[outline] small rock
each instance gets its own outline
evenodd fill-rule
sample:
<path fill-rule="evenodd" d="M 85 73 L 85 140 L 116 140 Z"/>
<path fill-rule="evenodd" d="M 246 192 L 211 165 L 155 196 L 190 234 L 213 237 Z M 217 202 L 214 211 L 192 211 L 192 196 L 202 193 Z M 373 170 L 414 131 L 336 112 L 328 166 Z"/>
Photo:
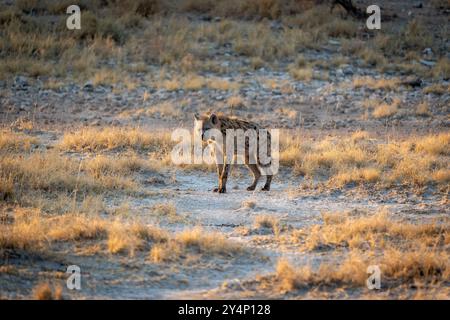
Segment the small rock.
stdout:
<path fill-rule="evenodd" d="M 420 62 L 422 64 L 429 67 L 433 67 L 436 63 L 437 62 L 425 60 L 421 59 Z"/>
<path fill-rule="evenodd" d="M 16 76 L 14 80 L 14 85 L 17 89 L 22 90 L 27 90 L 27 89 L 29 85 L 27 78 L 23 76 Z"/>
<path fill-rule="evenodd" d="M 88 91 L 90 92 L 94 90 L 94 86 L 92 81 L 90 80 L 88 81 L 83 85 L 83 89 L 84 91 Z"/>
<path fill-rule="evenodd" d="M 432 55 L 433 53 L 432 49 L 430 48 L 425 48 L 422 53 L 425 55 Z"/>

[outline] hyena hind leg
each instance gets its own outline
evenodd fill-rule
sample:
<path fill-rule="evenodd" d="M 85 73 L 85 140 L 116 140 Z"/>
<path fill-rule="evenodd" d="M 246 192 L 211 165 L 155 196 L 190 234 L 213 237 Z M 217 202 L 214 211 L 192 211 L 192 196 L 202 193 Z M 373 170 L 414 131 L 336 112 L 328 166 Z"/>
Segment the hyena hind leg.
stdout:
<path fill-rule="evenodd" d="M 261 174 L 256 164 L 247 164 L 247 166 L 251 171 L 253 175 L 254 179 L 252 184 L 247 188 L 248 191 L 252 191 L 255 190 L 256 186 L 261 175 Z"/>
<path fill-rule="evenodd" d="M 263 188 L 262 187 L 262 191 L 270 191 L 270 186 L 272 179 L 272 175 L 267 175 L 266 178 L 266 182 Z"/>

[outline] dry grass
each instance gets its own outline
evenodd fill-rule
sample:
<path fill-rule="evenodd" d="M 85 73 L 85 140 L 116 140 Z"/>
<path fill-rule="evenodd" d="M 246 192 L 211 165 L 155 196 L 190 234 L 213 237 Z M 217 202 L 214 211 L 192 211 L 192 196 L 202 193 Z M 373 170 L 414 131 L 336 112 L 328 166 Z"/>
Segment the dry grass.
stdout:
<path fill-rule="evenodd" d="M 47 283 L 39 283 L 33 290 L 33 295 L 32 295 L 34 300 L 63 300 L 62 289 L 62 287 L 58 286 L 51 287 L 53 286 L 51 286 Z"/>
<path fill-rule="evenodd" d="M 294 291 L 298 289 L 315 287 L 320 285 L 322 288 L 339 286 L 345 288 L 366 288 L 367 270 L 368 265 L 378 265 L 382 273 L 382 289 L 391 290 L 405 284 L 422 284 L 426 288 L 430 288 L 434 285 L 450 281 L 450 271 L 448 267 L 449 254 L 446 248 L 450 234 L 450 225 L 448 219 L 427 223 L 413 223 L 393 219 L 387 211 L 381 211 L 371 215 L 362 215 L 347 213 L 323 214 L 323 224 L 310 227 L 305 230 L 298 230 L 293 232 L 293 237 L 301 242 L 304 249 L 309 251 L 326 250 L 332 250 L 338 258 L 323 262 L 317 267 L 306 265 L 295 267 L 283 258 L 278 262 L 275 275 L 269 280 L 276 290 L 283 292 Z"/>
<path fill-rule="evenodd" d="M 309 67 L 301 68 L 299 68 L 291 67 L 289 70 L 291 76 L 296 80 L 307 82 L 311 81 L 313 77 L 313 69 Z"/>
<path fill-rule="evenodd" d="M 445 132 L 436 135 L 432 135 L 426 136 L 421 139 L 416 140 L 415 149 L 420 152 L 424 152 L 430 155 L 446 155 L 446 156 L 450 155 L 449 144 L 450 146 L 450 132 Z"/>
<path fill-rule="evenodd" d="M 203 252 L 215 254 L 231 255 L 242 252 L 243 248 L 240 244 L 227 240 L 223 234 L 217 233 L 208 233 L 198 227 L 193 229 L 183 231 L 176 235 L 176 240 L 183 245 L 190 248 Z"/>
<path fill-rule="evenodd" d="M 254 227 L 257 229 L 267 229 L 271 230 L 274 234 L 277 237 L 280 232 L 280 223 L 278 219 L 272 216 L 268 215 L 260 215 L 255 218 L 254 223 Z"/>
<path fill-rule="evenodd" d="M 158 203 L 154 205 L 151 209 L 153 214 L 157 215 L 159 217 L 166 219 L 170 222 L 174 223 L 175 222 L 181 222 L 185 221 L 183 216 L 178 214 L 177 211 L 175 204 L 172 202 L 166 202 L 164 203 Z"/>
<path fill-rule="evenodd" d="M 355 77 L 353 80 L 353 84 L 354 88 L 358 88 L 365 87 L 375 90 L 395 90 L 398 88 L 399 84 L 399 80 L 394 78 L 395 79 L 387 79 L 385 78 L 377 79 L 369 77 Z"/>
<path fill-rule="evenodd" d="M 18 199 L 30 192 L 36 191 L 49 194 L 56 193 L 66 193 L 78 192 L 82 194 L 93 192 L 99 192 L 116 189 L 129 190 L 136 190 L 137 185 L 128 175 L 127 169 L 119 168 L 120 164 L 114 164 L 116 171 L 111 170 L 113 161 L 109 162 L 109 172 L 104 169 L 108 167 L 103 159 L 103 168 L 99 167 L 99 160 L 87 161 L 87 168 L 82 162 L 67 158 L 56 153 L 33 153 L 25 156 L 9 155 L 0 157 L 0 180 L 6 184 L 12 183 L 14 186 L 14 194 Z M 100 174 L 101 169 L 104 174 Z M 123 163 L 128 160 L 122 160 Z"/>
<path fill-rule="evenodd" d="M 157 263 L 178 261 L 181 259 L 189 259 L 190 256 L 203 255 L 215 255 L 224 256 L 230 258 L 241 254 L 246 251 L 240 244 L 227 240 L 222 234 L 206 232 L 199 227 L 192 229 L 183 231 L 177 234 L 169 241 L 153 246 L 148 257 L 152 262 Z"/>
<path fill-rule="evenodd" d="M 415 111 L 415 114 L 419 116 L 428 117 L 426 116 L 431 116 L 432 113 L 430 112 L 428 103 L 427 102 L 423 102 L 419 104 L 418 104 Z"/>
<path fill-rule="evenodd" d="M 384 103 L 376 107 L 372 113 L 373 116 L 377 119 L 387 118 L 397 114 L 399 105 L 400 105 L 400 100 L 398 99 L 394 99 L 390 104 L 386 103 Z"/>
<path fill-rule="evenodd" d="M 239 83 L 231 81 L 225 79 L 215 78 L 216 79 L 211 79 L 207 81 L 207 84 L 208 88 L 216 90 L 227 91 L 229 90 L 232 91 L 239 89 L 240 85 Z"/>
<path fill-rule="evenodd" d="M 388 212 L 382 210 L 372 215 L 362 216 L 353 216 L 349 213 L 337 213 L 333 214 L 327 213 L 323 214 L 324 226 L 317 225 L 306 231 L 305 250 L 315 250 L 323 248 L 335 248 L 339 247 L 344 248 L 368 250 L 368 248 L 380 250 L 391 248 L 411 248 L 415 249 L 420 248 L 424 245 L 432 248 L 441 238 L 441 234 L 445 238 L 450 236 L 450 229 L 449 220 L 444 223 L 427 223 L 415 224 L 402 221 L 397 221 L 391 218 Z"/>
<path fill-rule="evenodd" d="M 26 152 L 30 150 L 32 146 L 38 144 L 39 140 L 34 137 L 20 133 L 16 133 L 11 131 L 2 131 L 0 134 L 0 152 Z"/>
<path fill-rule="evenodd" d="M 133 128 L 122 128 L 111 127 L 100 129 L 88 128 L 72 133 L 66 133 L 58 145 L 59 148 L 63 150 L 82 151 L 96 151 L 116 149 L 133 149 L 137 151 L 144 150 L 166 150 L 171 146 L 171 142 L 169 133 L 163 132 L 156 133 L 154 132 L 148 132 L 141 129 Z"/>
<path fill-rule="evenodd" d="M 352 136 L 345 138 L 327 138 L 315 141 L 303 138 L 300 132 L 292 134 L 281 135 L 280 146 L 280 164 L 292 167 L 295 173 L 316 179 L 320 181 L 327 180 L 328 186 L 340 187 L 355 183 L 360 184 L 371 184 L 376 183 L 382 186 L 388 187 L 398 183 L 411 186 L 421 186 L 435 183 L 444 187 L 448 170 L 448 150 L 450 143 L 448 133 L 418 137 L 413 137 L 399 141 L 392 140 L 387 144 L 370 138 L 368 134 L 363 132 L 357 132 Z"/>
<path fill-rule="evenodd" d="M 159 242 L 166 241 L 168 236 L 164 231 L 152 226 L 148 226 L 135 222 L 131 223 L 118 219 L 107 219 L 96 216 L 81 214 L 67 214 L 60 216 L 50 217 L 43 215 L 40 211 L 36 210 L 23 209 L 17 208 L 14 217 L 14 221 L 10 224 L 1 224 L 0 249 L 16 249 L 26 250 L 32 252 L 42 252 L 47 250 L 53 243 L 60 242 L 67 242 L 83 240 L 106 240 L 106 245 L 105 249 L 114 254 L 121 253 L 127 253 L 132 255 L 138 250 L 143 250 L 151 242 Z"/>
<path fill-rule="evenodd" d="M 444 94 L 450 92 L 450 86 L 448 85 L 440 84 L 436 83 L 428 86 L 423 89 L 423 93 L 427 94 L 431 93 L 438 94 Z"/>

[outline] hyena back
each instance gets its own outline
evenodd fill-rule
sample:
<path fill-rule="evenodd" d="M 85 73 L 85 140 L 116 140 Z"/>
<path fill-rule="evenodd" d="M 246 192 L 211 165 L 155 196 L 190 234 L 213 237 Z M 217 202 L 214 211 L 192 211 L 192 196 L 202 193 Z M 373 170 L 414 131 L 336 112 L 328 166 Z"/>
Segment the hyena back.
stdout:
<path fill-rule="evenodd" d="M 244 151 L 244 162 L 251 172 L 253 176 L 253 183 L 246 189 L 250 191 L 255 190 L 262 171 L 271 164 L 261 161 L 259 152 L 260 130 L 265 129 L 253 122 L 241 119 L 229 117 L 222 115 L 213 114 L 209 115 L 195 116 L 194 129 L 198 135 L 201 135 L 202 140 L 210 144 L 212 143 L 216 159 L 220 159 L 223 161 L 216 161 L 218 180 L 218 187 L 213 190 L 214 192 L 225 193 L 227 179 L 230 172 L 232 162 L 236 159 L 237 151 L 237 138 L 233 138 L 234 146 L 233 160 L 227 159 L 226 150 L 226 141 L 227 129 L 239 130 L 240 129 L 244 132 L 253 132 L 257 134 L 256 139 L 256 150 L 253 150 L 249 138 L 245 138 Z M 216 129 L 220 131 L 222 135 L 222 149 L 215 141 L 205 137 L 205 133 L 212 129 Z M 267 157 L 271 157 L 271 136 L 269 130 L 265 130 L 267 144 L 266 149 Z M 269 192 L 273 174 L 266 174 L 266 182 L 262 190 Z"/>

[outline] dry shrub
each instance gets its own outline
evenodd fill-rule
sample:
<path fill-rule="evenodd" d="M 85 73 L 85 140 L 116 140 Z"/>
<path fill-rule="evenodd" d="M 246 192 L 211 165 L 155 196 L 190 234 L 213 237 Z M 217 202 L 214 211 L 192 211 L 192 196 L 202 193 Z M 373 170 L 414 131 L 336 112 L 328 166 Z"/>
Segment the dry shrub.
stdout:
<path fill-rule="evenodd" d="M 376 107 L 372 113 L 373 116 L 377 119 L 385 118 L 390 117 L 397 114 L 398 110 L 398 106 L 400 105 L 400 100 L 398 99 L 394 99 L 391 104 L 385 103 L 384 103 Z"/>
<path fill-rule="evenodd" d="M 123 128 L 111 127 L 100 129 L 88 128 L 72 133 L 66 133 L 58 145 L 59 148 L 63 150 L 84 151 L 95 151 L 116 149 L 121 148 L 125 149 L 144 150 L 163 151 L 169 149 L 172 143 L 169 134 L 165 132 L 152 133 L 136 128 Z"/>
<path fill-rule="evenodd" d="M 181 244 L 189 248 L 197 250 L 202 253 L 219 254 L 231 256 L 237 253 L 240 253 L 243 249 L 241 245 L 237 243 L 229 241 L 222 234 L 216 233 L 205 233 L 205 231 L 198 227 L 190 230 L 183 231 L 176 235 L 175 239 Z"/>
<path fill-rule="evenodd" d="M 355 88 L 366 87 L 375 90 L 381 89 L 386 90 L 395 90 L 398 88 L 399 84 L 399 80 L 395 78 L 391 79 L 384 78 L 378 79 L 373 78 L 369 77 L 355 77 L 353 80 L 353 85 Z"/>
<path fill-rule="evenodd" d="M 161 229 L 136 222 L 130 223 L 120 219 L 109 220 L 95 216 L 83 214 L 66 214 L 61 216 L 49 217 L 44 215 L 37 210 L 21 209 L 16 209 L 14 221 L 10 224 L 0 224 L 0 249 L 15 249 L 26 250 L 30 252 L 41 252 L 46 250 L 53 242 L 67 242 L 83 240 L 107 240 L 107 250 L 113 254 L 126 253 L 133 255 L 136 251 L 145 249 L 152 243 L 158 243 L 167 241 L 168 235 Z"/>
<path fill-rule="evenodd" d="M 17 133 L 10 131 L 2 131 L 0 134 L 0 151 L 3 152 L 7 151 L 8 152 L 24 152 L 29 151 L 31 147 L 39 142 L 37 138 L 21 133 Z"/>
<path fill-rule="evenodd" d="M 413 139 L 410 141 L 416 141 L 415 146 L 416 145 L 415 149 L 420 152 L 424 152 L 433 155 L 446 155 L 446 156 L 450 155 L 450 133 L 447 132 L 437 134 L 425 136 L 421 138 L 417 139 Z"/>
<path fill-rule="evenodd" d="M 46 283 L 39 283 L 33 290 L 33 300 L 63 300 L 62 291 L 62 287 L 60 286 L 50 286 L 50 284 Z"/>
<path fill-rule="evenodd" d="M 292 77 L 296 80 L 308 82 L 312 80 L 313 76 L 313 70 L 311 67 L 299 68 L 290 67 L 289 72 Z"/>
<path fill-rule="evenodd" d="M 275 235 L 276 236 L 279 234 L 280 230 L 280 221 L 276 218 L 272 216 L 266 215 L 260 215 L 255 218 L 254 225 L 255 229 L 270 229 Z"/>
<path fill-rule="evenodd" d="M 388 143 L 381 143 L 375 139 L 368 139 L 368 132 L 356 132 L 351 137 L 329 138 L 313 141 L 304 137 L 300 132 L 280 134 L 280 164 L 293 167 L 294 173 L 319 180 L 327 179 L 329 187 L 342 187 L 354 183 L 358 184 L 377 183 L 381 186 L 391 186 L 395 183 L 399 183 L 405 186 L 422 186 L 432 182 L 441 185 L 446 181 L 448 167 L 448 151 L 450 143 L 448 133 L 415 137 L 405 140 L 392 140 Z"/>
<path fill-rule="evenodd" d="M 305 250 L 339 250 L 343 255 L 343 259 L 329 261 L 325 260 L 317 266 L 303 265 L 295 267 L 283 258 L 278 262 L 272 285 L 277 289 L 283 292 L 314 287 L 318 285 L 334 287 L 338 285 L 345 289 L 357 287 L 365 287 L 367 276 L 367 266 L 372 265 L 379 265 L 383 278 L 382 287 L 390 289 L 406 284 L 424 284 L 426 290 L 431 285 L 442 284 L 450 280 L 450 272 L 448 265 L 449 254 L 445 248 L 446 239 L 450 236 L 450 227 L 449 220 L 445 218 L 441 220 L 429 223 L 414 223 L 395 219 L 385 210 L 371 215 L 362 215 L 358 213 L 345 213 L 323 214 L 324 224 L 312 226 L 300 232 L 293 231 L 294 237 L 302 236 Z"/>
<path fill-rule="evenodd" d="M 89 192 L 100 192 L 115 189 L 130 190 L 136 190 L 137 185 L 127 174 L 126 170 L 115 171 L 114 174 L 97 176 L 99 170 L 94 170 L 94 165 L 88 161 L 89 168 L 85 168 L 82 162 L 71 159 L 60 155 L 54 152 L 49 153 L 33 153 L 25 156 L 11 155 L 0 157 L 0 177 L 2 181 L 12 180 L 15 185 L 21 187 L 14 192 L 19 196 L 25 196 L 27 192 L 33 191 L 38 191 L 49 194 L 62 192 L 63 193 L 73 192 L 73 191 L 82 193 Z"/>
<path fill-rule="evenodd" d="M 427 94 L 432 93 L 442 95 L 440 94 L 444 94 L 450 92 L 450 85 L 448 85 L 436 83 L 437 84 L 434 84 L 427 86 L 423 89 L 423 93 Z"/>

